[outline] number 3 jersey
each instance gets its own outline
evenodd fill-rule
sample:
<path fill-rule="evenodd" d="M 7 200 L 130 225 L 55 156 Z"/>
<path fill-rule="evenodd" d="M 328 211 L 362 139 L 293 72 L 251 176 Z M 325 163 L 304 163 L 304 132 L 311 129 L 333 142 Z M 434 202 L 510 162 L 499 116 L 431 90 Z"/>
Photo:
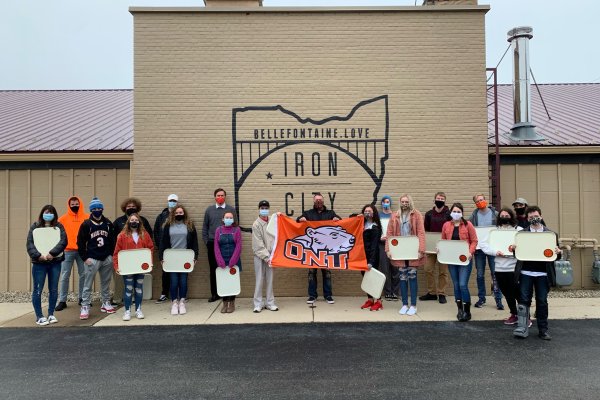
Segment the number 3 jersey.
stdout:
<path fill-rule="evenodd" d="M 104 260 L 113 254 L 115 243 L 115 234 L 112 222 L 103 216 L 99 221 L 91 219 L 86 219 L 81 225 L 78 234 L 77 240 L 78 252 L 83 260 L 90 258 L 98 260 Z"/>

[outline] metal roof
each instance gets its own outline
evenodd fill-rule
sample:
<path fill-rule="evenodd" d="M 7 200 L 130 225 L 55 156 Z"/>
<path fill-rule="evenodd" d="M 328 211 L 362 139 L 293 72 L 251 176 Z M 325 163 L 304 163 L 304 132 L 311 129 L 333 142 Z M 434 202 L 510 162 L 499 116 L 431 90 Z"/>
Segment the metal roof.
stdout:
<path fill-rule="evenodd" d="M 43 91 L 0 91 L 0 152 L 29 152 L 42 151 L 46 152 L 65 151 L 133 151 L 133 90 L 45 90 Z"/>
<path fill-rule="evenodd" d="M 578 83 L 576 84 L 538 84 L 540 94 L 535 86 L 531 85 L 531 112 L 533 123 L 538 134 L 542 135 L 547 140 L 537 143 L 533 142 L 524 145 L 540 146 L 573 145 L 600 145 L 600 83 Z M 514 123 L 513 116 L 512 85 L 508 84 L 498 85 L 499 142 L 500 146 L 516 146 L 517 144 L 509 139 L 508 134 Z M 493 135 L 493 123 L 489 123 L 490 146 L 495 143 Z M 493 102 L 493 89 L 488 91 L 488 103 Z M 493 107 L 488 107 L 488 118 L 493 119 Z M 545 102 L 550 118 L 547 114 L 540 98 Z"/>
<path fill-rule="evenodd" d="M 0 152 L 29 152 L 42 151 L 46 152 L 111 151 L 133 151 L 133 90 L 45 90 L 41 91 L 0 91 Z M 538 133 L 548 139 L 542 142 L 527 144 L 532 146 L 577 145 L 600 145 L 600 83 L 584 83 L 580 84 L 542 84 L 538 86 L 550 115 L 549 120 L 536 87 L 532 85 L 532 118 Z M 517 146 L 507 137 L 513 124 L 512 84 L 498 85 L 499 128 L 500 146 Z M 490 146 L 494 144 L 493 123 L 489 123 Z M 493 102 L 493 90 L 488 90 L 488 103 Z M 489 119 L 493 118 L 493 107 L 488 107 Z"/>

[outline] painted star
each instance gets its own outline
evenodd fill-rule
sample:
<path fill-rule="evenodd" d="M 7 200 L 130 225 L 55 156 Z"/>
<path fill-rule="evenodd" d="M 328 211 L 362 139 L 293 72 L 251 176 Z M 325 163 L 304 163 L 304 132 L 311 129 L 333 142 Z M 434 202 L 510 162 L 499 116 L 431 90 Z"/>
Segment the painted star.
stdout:
<path fill-rule="evenodd" d="M 272 179 L 273 175 L 272 173 L 268 172 L 266 175 L 267 179 Z"/>

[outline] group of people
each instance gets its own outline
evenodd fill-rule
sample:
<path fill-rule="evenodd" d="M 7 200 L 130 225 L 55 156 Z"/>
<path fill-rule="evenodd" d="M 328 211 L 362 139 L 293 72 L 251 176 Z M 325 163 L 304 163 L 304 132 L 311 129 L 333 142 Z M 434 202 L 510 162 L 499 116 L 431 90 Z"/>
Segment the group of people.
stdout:
<path fill-rule="evenodd" d="M 529 311 L 535 287 L 537 321 L 540 338 L 549 339 L 547 294 L 552 283 L 552 263 L 517 261 L 514 254 L 491 248 L 486 238 L 478 237 L 475 227 L 496 226 L 500 229 L 529 230 L 533 232 L 547 231 L 538 206 L 528 206 L 526 199 L 518 198 L 513 204 L 513 209 L 505 207 L 498 211 L 488 204 L 483 193 L 472 197 L 476 208 L 468 220 L 464 218 L 464 209 L 461 202 L 446 206 L 446 195 L 440 191 L 434 195 L 434 207 L 423 215 L 415 207 L 412 197 L 407 194 L 400 196 L 400 208 L 393 212 L 391 196 L 381 198 L 381 213 L 374 204 L 366 204 L 360 213 L 364 216 L 363 242 L 368 268 L 376 268 L 387 276 L 383 295 L 386 300 L 402 300 L 401 315 L 415 315 L 417 311 L 417 269 L 424 267 L 428 292 L 418 298 L 423 301 L 435 300 L 446 304 L 446 288 L 450 277 L 453 284 L 458 321 L 471 320 L 471 299 L 468 286 L 474 260 L 477 273 L 478 300 L 473 306 L 482 308 L 486 303 L 485 268 L 489 264 L 496 307 L 503 310 L 502 294 L 505 298 L 511 314 L 503 322 L 508 325 L 517 325 L 513 335 L 526 338 L 531 322 Z M 158 257 L 162 264 L 166 249 L 193 249 L 195 264 L 199 254 L 197 230 L 186 209 L 174 193 L 167 197 L 167 207 L 157 216 L 153 229 L 140 212 L 143 204 L 136 198 L 126 198 L 120 206 L 124 214 L 113 222 L 103 215 L 104 207 L 99 198 L 93 198 L 89 204 L 89 215 L 81 208 L 82 200 L 76 196 L 69 198 L 67 212 L 59 217 L 53 205 L 45 205 L 28 233 L 27 249 L 32 261 L 33 290 L 32 301 L 38 326 L 58 322 L 54 312 L 65 309 L 72 266 L 76 262 L 79 275 L 79 291 L 80 319 L 88 319 L 90 314 L 92 283 L 99 272 L 101 287 L 101 312 L 116 313 L 116 308 L 111 300 L 109 286 L 115 272 L 115 300 L 124 304 L 123 320 L 130 320 L 134 303 L 136 318 L 145 318 L 142 309 L 144 274 L 120 275 L 119 251 L 135 249 L 158 249 Z M 214 191 L 215 203 L 206 208 L 202 229 L 202 240 L 206 246 L 210 270 L 210 303 L 219 300 L 216 279 L 216 269 L 237 266 L 241 272 L 242 237 L 234 207 L 226 203 L 226 190 L 219 188 Z M 258 203 L 258 215 L 252 227 L 252 244 L 256 282 L 252 309 L 256 314 L 264 310 L 277 311 L 273 290 L 273 272 L 269 262 L 275 239 L 267 231 L 270 214 L 270 202 L 263 200 Z M 425 254 L 425 232 L 439 232 L 443 240 L 464 240 L 469 246 L 468 265 L 446 265 L 438 263 L 436 254 Z M 171 301 L 170 314 L 175 315 L 185 314 L 189 273 L 162 271 L 162 291 L 156 303 Z M 414 260 L 392 260 L 387 236 L 417 236 L 419 243 L 418 258 Z M 342 219 L 325 206 L 323 196 L 318 193 L 313 196 L 313 208 L 304 211 L 297 221 L 317 221 Z M 33 231 L 42 227 L 58 229 L 60 242 L 45 255 L 36 249 Z M 330 270 L 321 268 L 324 300 L 329 304 L 334 304 Z M 317 301 L 317 269 L 308 269 L 308 305 Z M 48 316 L 44 318 L 40 295 L 48 276 L 49 297 Z M 222 298 L 221 314 L 235 311 L 235 295 Z M 360 308 L 375 311 L 383 309 L 382 299 L 369 298 Z"/>

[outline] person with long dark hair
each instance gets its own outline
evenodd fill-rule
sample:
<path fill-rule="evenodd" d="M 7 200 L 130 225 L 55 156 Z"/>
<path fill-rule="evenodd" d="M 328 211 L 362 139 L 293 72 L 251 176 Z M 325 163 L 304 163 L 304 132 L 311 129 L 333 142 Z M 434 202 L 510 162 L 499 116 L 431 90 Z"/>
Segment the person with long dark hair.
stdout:
<path fill-rule="evenodd" d="M 375 205 L 371 204 L 367 204 L 362 209 L 361 213 L 364 218 L 364 224 L 363 237 L 364 247 L 367 263 L 369 269 L 374 268 L 379 270 L 379 244 L 382 233 L 381 232 L 381 223 L 378 211 Z M 381 298 L 375 299 L 368 293 L 368 299 L 361 307 L 361 309 L 370 309 L 370 311 L 377 311 L 383 308 Z M 363 271 L 361 275 L 365 275 Z"/>
<path fill-rule="evenodd" d="M 472 261 L 478 242 L 476 230 L 470 221 L 465 220 L 464 215 L 464 209 L 461 203 L 454 203 L 450 209 L 451 221 L 446 222 L 442 228 L 442 240 L 463 240 L 467 242 L 469 246 L 469 252 L 468 256 L 469 262 L 467 266 L 459 265 L 448 265 L 449 270 L 454 288 L 454 293 L 458 311 L 457 317 L 458 321 L 464 322 L 471 319 L 471 314 L 470 310 L 471 304 L 471 299 L 468 287 L 468 283 L 472 269 Z"/>
<path fill-rule="evenodd" d="M 45 205 L 41 210 L 37 219 L 30 227 L 27 238 L 27 251 L 32 263 L 32 276 L 33 282 L 32 303 L 36 316 L 36 324 L 42 326 L 59 322 L 54 315 L 55 308 L 58 297 L 58 285 L 62 262 L 64 259 L 64 251 L 68 242 L 66 232 L 62 224 L 58 222 L 58 217 L 56 209 L 53 205 Z M 51 249 L 47 253 L 37 248 L 34 239 L 34 231 L 39 228 L 50 228 L 59 230 L 59 242 Z M 44 317 L 41 302 L 41 296 L 45 282 L 47 276 L 48 278 L 49 304 L 48 305 L 48 318 Z"/>

